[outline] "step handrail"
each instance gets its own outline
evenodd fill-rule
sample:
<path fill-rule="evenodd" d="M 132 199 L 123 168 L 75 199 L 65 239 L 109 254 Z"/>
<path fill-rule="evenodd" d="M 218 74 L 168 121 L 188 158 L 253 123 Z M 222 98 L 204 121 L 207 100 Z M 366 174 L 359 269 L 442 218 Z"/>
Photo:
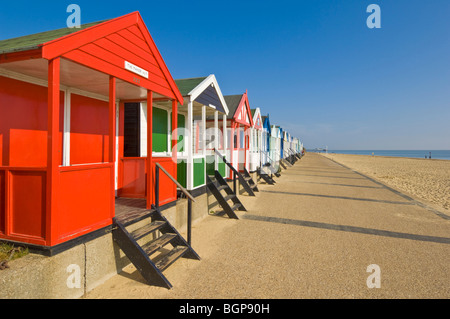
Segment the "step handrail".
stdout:
<path fill-rule="evenodd" d="M 241 184 L 243 184 L 244 188 L 252 196 L 254 196 L 253 191 L 247 183 L 243 178 L 241 174 L 232 164 L 228 162 L 224 156 L 215 148 L 214 149 L 215 153 L 222 158 L 223 162 L 233 171 L 233 190 L 235 194 L 237 194 L 236 177 L 240 180 Z"/>
<path fill-rule="evenodd" d="M 187 215 L 187 242 L 191 247 L 192 229 L 192 202 L 196 202 L 193 196 L 175 179 L 158 163 L 155 163 L 156 167 L 155 176 L 155 207 L 159 210 L 159 170 L 163 171 L 176 186 L 179 187 L 182 192 L 186 195 L 188 200 Z"/>
<path fill-rule="evenodd" d="M 234 173 L 238 173 L 238 172 L 235 167 L 230 164 L 232 163 L 230 163 L 226 160 L 225 156 L 220 153 L 215 147 L 214 149 L 215 153 L 219 156 L 220 156 L 224 163 L 232 170 L 233 170 Z"/>
<path fill-rule="evenodd" d="M 262 153 L 265 153 L 270 162 L 273 163 L 275 162 L 271 157 L 269 154 L 271 153 L 269 151 L 261 150 Z"/>
<path fill-rule="evenodd" d="M 274 161 L 270 155 L 270 151 L 268 151 L 262 150 L 262 152 L 266 153 L 266 155 L 269 160 L 269 166 L 274 169 L 277 170 L 276 166 L 281 164 L 278 164 Z M 271 173 L 273 173 L 272 170 Z"/>
<path fill-rule="evenodd" d="M 215 153 L 220 157 L 223 161 L 233 172 L 233 190 L 235 194 L 237 194 L 236 177 L 239 173 L 240 174 L 226 159 L 224 155 L 223 155 L 215 148 L 213 148 Z"/>
<path fill-rule="evenodd" d="M 178 188 L 190 199 L 195 202 L 196 202 L 194 198 L 185 188 L 166 171 L 159 163 L 155 163 L 155 165 L 165 173 Z"/>

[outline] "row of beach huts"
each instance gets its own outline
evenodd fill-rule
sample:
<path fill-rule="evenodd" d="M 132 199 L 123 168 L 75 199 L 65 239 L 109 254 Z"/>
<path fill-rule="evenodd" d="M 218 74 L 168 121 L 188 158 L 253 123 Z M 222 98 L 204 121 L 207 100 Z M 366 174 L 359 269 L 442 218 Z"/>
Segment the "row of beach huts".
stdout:
<path fill-rule="evenodd" d="M 161 273 L 179 257 L 199 258 L 190 241 L 192 223 L 212 213 L 238 219 L 235 210 L 246 210 L 238 196 L 254 196 L 259 182 L 274 184 L 282 166 L 292 165 L 304 155 L 302 141 L 272 123 L 263 108 L 251 108 L 248 92 L 224 96 L 215 75 L 174 80 L 139 13 L 135 12 L 115 19 L 83 25 L 78 29 L 67 28 L 0 41 L 0 240 L 25 245 L 36 251 L 52 256 L 62 253 L 81 243 L 109 236 L 150 283 L 170 288 L 171 284 Z M 173 247 L 157 259 L 151 258 L 160 248 Z M 180 229 L 188 233 L 187 239 L 180 235 Z M 106 259 L 116 257 L 102 255 Z"/>

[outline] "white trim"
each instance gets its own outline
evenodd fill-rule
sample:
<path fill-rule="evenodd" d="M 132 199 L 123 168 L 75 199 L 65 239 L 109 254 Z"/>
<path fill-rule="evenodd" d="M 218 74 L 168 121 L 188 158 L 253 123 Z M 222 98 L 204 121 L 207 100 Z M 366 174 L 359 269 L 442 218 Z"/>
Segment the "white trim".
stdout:
<path fill-rule="evenodd" d="M 228 134 L 227 119 L 227 115 L 223 115 L 223 120 L 222 118 L 223 124 L 222 132 L 223 138 L 223 148 L 224 154 L 221 154 L 225 156 L 227 161 L 231 160 L 229 159 L 231 158 L 227 156 L 228 146 Z M 229 175 L 229 169 L 225 169 L 226 173 L 224 177 L 228 177 Z"/>
<path fill-rule="evenodd" d="M 70 154 L 71 146 L 70 141 L 71 119 L 71 91 L 68 89 L 64 91 L 64 122 L 63 127 L 64 125 L 63 134 L 63 166 L 70 166 Z"/>
<path fill-rule="evenodd" d="M 202 125 L 202 138 L 201 136 L 202 142 L 202 154 L 205 155 L 206 155 L 206 107 L 204 104 L 202 107 L 202 117 L 201 121 Z"/>
<path fill-rule="evenodd" d="M 7 70 L 0 67 L 0 76 L 2 76 L 16 80 L 45 87 L 49 88 L 48 87 L 48 81 L 19 73 L 12 71 Z M 60 90 L 63 91 L 70 90 L 72 94 L 74 94 L 99 100 L 106 102 L 109 102 L 109 97 L 99 94 L 90 92 L 60 84 Z M 119 99 L 116 99 L 116 103 L 120 101 Z"/>
<path fill-rule="evenodd" d="M 166 158 L 172 157 L 172 154 L 169 152 L 152 152 L 152 157 L 157 157 L 161 158 L 164 157 L 168 157 Z"/>
<path fill-rule="evenodd" d="M 140 108 L 139 106 L 140 112 L 140 121 L 139 125 L 140 135 L 140 156 L 142 157 L 146 157 L 147 155 L 147 129 L 148 125 L 147 120 L 147 102 L 140 102 Z"/>
<path fill-rule="evenodd" d="M 263 123 L 262 119 L 261 112 L 260 108 L 256 108 L 255 110 L 255 114 L 253 118 L 253 127 L 251 127 L 258 130 L 262 130 L 263 128 Z M 259 129 L 255 127 L 256 125 L 257 119 L 259 116 L 260 120 L 261 129 Z"/>
<path fill-rule="evenodd" d="M 206 168 L 206 107 L 204 104 L 202 107 L 202 144 L 203 150 L 202 148 L 202 153 L 205 158 L 204 165 L 204 174 L 205 178 L 204 182 L 206 182 L 206 173 L 207 175 Z"/>
<path fill-rule="evenodd" d="M 200 188 L 200 187 L 204 187 L 206 184 L 206 174 L 205 176 L 205 183 L 201 185 L 199 185 L 190 189 L 187 189 L 190 191 Z M 205 165 L 206 167 L 206 162 Z"/>
<path fill-rule="evenodd" d="M 219 112 L 216 110 L 214 113 L 214 131 L 215 135 L 214 140 L 214 146 L 217 151 L 219 148 L 219 122 L 218 118 Z M 215 170 L 218 170 L 218 157 L 216 153 L 214 151 L 215 166 Z"/>
<path fill-rule="evenodd" d="M 120 124 L 119 126 L 120 116 L 120 105 L 117 101 L 116 106 L 116 142 L 115 140 L 116 145 L 115 164 L 115 194 L 117 197 L 118 186 L 119 170 L 118 166 L 119 162 L 119 130 Z"/>
<path fill-rule="evenodd" d="M 193 113 L 193 102 L 189 97 L 188 102 L 188 108 L 187 123 L 186 132 L 187 136 L 185 136 L 185 145 L 187 152 L 187 158 L 186 179 L 186 185 L 188 190 L 192 189 L 193 183 L 193 147 L 192 143 Z"/>
<path fill-rule="evenodd" d="M 48 81 L 33 77 L 12 71 L 10 71 L 0 67 L 0 76 L 2 76 L 13 79 L 33 84 L 41 86 L 48 87 Z"/>
<path fill-rule="evenodd" d="M 227 115 L 229 114 L 229 110 L 222 93 L 219 86 L 216 78 L 214 74 L 211 74 L 203 81 L 198 85 L 190 92 L 188 94 L 190 97 L 192 102 L 193 101 L 206 90 L 209 86 L 213 85 L 213 86 L 216 90 L 218 94 L 218 96 L 224 108 L 225 114 Z M 215 106 L 209 105 L 209 107 L 217 108 Z"/>
<path fill-rule="evenodd" d="M 167 119 L 167 148 L 169 152 L 172 152 L 172 137 L 171 126 L 172 110 L 168 110 L 167 113 L 168 114 Z"/>

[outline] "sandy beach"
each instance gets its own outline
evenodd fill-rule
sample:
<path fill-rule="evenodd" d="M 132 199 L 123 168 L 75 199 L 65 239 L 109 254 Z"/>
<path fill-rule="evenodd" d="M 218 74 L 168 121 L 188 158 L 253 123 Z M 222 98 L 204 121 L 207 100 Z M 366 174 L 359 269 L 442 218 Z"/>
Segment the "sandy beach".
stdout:
<path fill-rule="evenodd" d="M 341 154 L 320 154 L 361 173 L 362 173 L 419 200 L 424 201 L 447 213 L 450 212 L 450 161 L 444 160 L 404 158 L 377 156 Z"/>

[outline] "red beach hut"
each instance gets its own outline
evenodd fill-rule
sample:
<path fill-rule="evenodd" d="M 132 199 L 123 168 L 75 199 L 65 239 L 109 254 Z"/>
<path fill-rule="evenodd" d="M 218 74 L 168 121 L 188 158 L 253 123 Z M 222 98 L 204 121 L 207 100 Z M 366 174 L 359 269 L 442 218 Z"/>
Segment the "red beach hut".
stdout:
<path fill-rule="evenodd" d="M 136 162 L 134 167 L 127 166 L 128 171 L 145 182 L 143 194 L 147 201 L 147 208 L 154 202 L 154 173 L 156 158 L 152 157 L 152 108 L 154 101 L 169 101 L 172 106 L 172 128 L 177 129 L 177 104 L 183 104 L 183 99 L 167 67 L 139 13 L 135 12 L 115 19 L 84 25 L 79 29 L 63 29 L 7 40 L 0 41 L 0 239 L 46 247 L 54 247 L 111 225 L 115 214 L 115 196 L 130 179 L 123 170 L 120 160 L 126 146 L 123 135 L 123 108 L 126 102 L 145 101 L 147 108 L 147 157 Z M 161 185 L 165 185 L 160 193 L 164 202 L 176 199 L 176 185 L 164 181 L 161 175 Z M 176 178 L 176 151 L 172 159 L 160 159 L 161 165 Z"/>
<path fill-rule="evenodd" d="M 249 103 L 247 90 L 244 94 L 238 95 L 230 95 L 224 97 L 229 109 L 227 124 L 228 128 L 230 131 L 230 136 L 228 139 L 230 147 L 228 157 L 234 168 L 241 172 L 245 169 L 249 170 L 249 151 L 250 143 L 249 139 L 251 126 L 253 128 L 253 119 Z M 231 171 L 229 176 L 232 176 Z"/>

